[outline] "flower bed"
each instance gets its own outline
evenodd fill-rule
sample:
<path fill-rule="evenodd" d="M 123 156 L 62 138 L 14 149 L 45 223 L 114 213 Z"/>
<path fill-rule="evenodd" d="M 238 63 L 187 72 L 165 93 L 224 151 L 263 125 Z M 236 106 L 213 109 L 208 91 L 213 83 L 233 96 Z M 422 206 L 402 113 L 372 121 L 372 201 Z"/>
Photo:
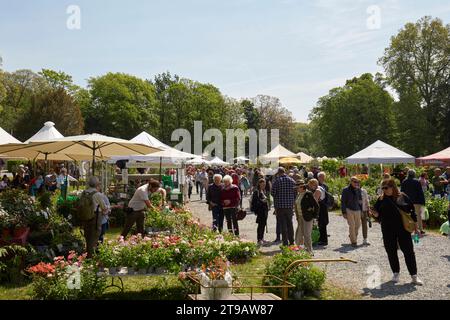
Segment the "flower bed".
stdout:
<path fill-rule="evenodd" d="M 106 278 L 98 275 L 97 271 L 97 266 L 91 261 L 85 260 L 86 255 L 78 255 L 72 250 L 66 259 L 63 256 L 55 257 L 53 263 L 40 262 L 40 263 L 27 269 L 27 272 L 31 275 L 33 280 L 32 287 L 32 295 L 34 299 L 57 300 L 92 299 L 100 297 L 106 286 Z"/>

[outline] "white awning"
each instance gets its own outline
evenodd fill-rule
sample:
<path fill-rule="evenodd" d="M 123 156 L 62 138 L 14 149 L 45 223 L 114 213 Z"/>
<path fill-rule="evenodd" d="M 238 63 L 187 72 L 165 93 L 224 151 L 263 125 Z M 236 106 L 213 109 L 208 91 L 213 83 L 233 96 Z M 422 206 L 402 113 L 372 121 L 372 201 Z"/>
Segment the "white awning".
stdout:
<path fill-rule="evenodd" d="M 347 163 L 352 164 L 389 164 L 410 163 L 414 163 L 416 158 L 388 144 L 378 140 L 373 144 L 351 156 L 346 159 Z"/>

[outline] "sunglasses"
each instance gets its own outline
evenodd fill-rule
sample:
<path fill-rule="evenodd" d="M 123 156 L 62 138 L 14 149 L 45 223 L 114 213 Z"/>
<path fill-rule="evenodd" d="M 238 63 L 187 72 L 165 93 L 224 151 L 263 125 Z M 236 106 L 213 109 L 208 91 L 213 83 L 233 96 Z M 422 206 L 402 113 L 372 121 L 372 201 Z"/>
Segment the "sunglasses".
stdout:
<path fill-rule="evenodd" d="M 381 190 L 387 190 L 393 187 L 388 186 L 385 186 L 381 188 L 383 189 Z"/>

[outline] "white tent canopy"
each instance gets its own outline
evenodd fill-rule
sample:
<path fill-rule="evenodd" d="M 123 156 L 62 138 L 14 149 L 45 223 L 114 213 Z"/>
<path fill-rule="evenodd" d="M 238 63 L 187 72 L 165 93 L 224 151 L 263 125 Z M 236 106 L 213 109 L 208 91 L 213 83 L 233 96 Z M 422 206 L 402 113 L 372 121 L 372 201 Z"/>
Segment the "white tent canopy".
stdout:
<path fill-rule="evenodd" d="M 191 165 L 208 165 L 211 163 L 208 160 L 204 159 L 200 156 L 198 156 L 190 160 L 186 161 L 186 164 Z"/>
<path fill-rule="evenodd" d="M 222 160 L 218 157 L 216 157 L 208 162 L 210 163 L 208 164 L 212 165 L 216 165 L 221 166 L 228 165 L 228 163 Z"/>
<path fill-rule="evenodd" d="M 347 158 L 346 161 L 350 164 L 389 164 L 410 163 L 414 163 L 416 158 L 390 145 L 379 140 L 374 143 L 368 147 Z"/>
<path fill-rule="evenodd" d="M 49 121 L 44 123 L 44 125 L 39 131 L 26 141 L 24 143 L 43 141 L 51 140 L 65 137 L 54 127 L 56 123 Z"/>
<path fill-rule="evenodd" d="M 172 165 L 178 165 L 187 160 L 197 157 L 196 155 L 177 150 L 169 147 L 168 149 L 146 155 L 140 155 L 118 156 L 113 156 L 109 162 L 113 163 L 120 160 L 139 161 L 149 163 L 161 163 L 166 166 Z"/>
<path fill-rule="evenodd" d="M 298 156 L 294 153 L 290 151 L 281 145 L 277 145 L 272 151 L 267 154 L 260 157 L 261 159 L 266 160 L 277 160 L 281 158 L 286 158 L 290 157 L 294 158 Z"/>
<path fill-rule="evenodd" d="M 297 155 L 297 159 L 298 157 L 301 162 L 302 163 L 306 163 L 304 164 L 312 162 L 314 159 L 314 158 L 303 152 L 299 152 Z"/>
<path fill-rule="evenodd" d="M 0 145 L 7 144 L 17 143 L 21 143 L 20 141 L 15 138 L 7 132 L 2 128 L 0 126 Z"/>
<path fill-rule="evenodd" d="M 171 148 L 171 147 L 165 144 L 146 132 L 144 131 L 129 141 L 136 143 L 142 144 L 163 150 Z"/>

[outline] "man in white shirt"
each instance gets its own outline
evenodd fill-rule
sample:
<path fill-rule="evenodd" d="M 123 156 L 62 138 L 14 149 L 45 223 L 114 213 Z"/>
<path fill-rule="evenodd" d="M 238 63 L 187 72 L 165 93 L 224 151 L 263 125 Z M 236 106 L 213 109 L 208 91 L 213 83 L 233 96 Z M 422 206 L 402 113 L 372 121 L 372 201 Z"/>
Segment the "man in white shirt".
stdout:
<path fill-rule="evenodd" d="M 158 181 L 153 180 L 148 183 L 138 188 L 135 192 L 132 198 L 128 204 L 129 212 L 127 212 L 127 216 L 124 228 L 121 234 L 125 239 L 126 237 L 133 226 L 136 223 L 137 230 L 138 234 L 145 235 L 144 227 L 145 217 L 145 212 L 147 208 L 152 208 L 153 206 L 150 200 L 150 194 L 154 193 L 159 191 L 160 185 Z M 162 202 L 164 203 L 165 198 L 163 193 L 161 193 L 163 197 Z"/>

